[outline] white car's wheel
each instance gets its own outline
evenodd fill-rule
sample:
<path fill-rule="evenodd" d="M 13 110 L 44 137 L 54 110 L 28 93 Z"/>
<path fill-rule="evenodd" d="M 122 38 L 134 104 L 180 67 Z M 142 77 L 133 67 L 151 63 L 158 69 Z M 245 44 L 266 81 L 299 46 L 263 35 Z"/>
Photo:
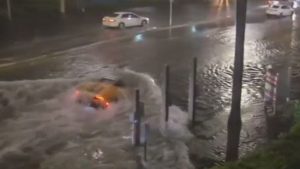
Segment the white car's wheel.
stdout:
<path fill-rule="evenodd" d="M 147 25 L 147 21 L 145 20 L 144 19 L 141 23 L 141 26 L 146 26 Z"/>
<path fill-rule="evenodd" d="M 122 21 L 120 24 L 119 22 L 119 28 L 121 29 L 125 29 L 126 26 L 125 25 Z"/>

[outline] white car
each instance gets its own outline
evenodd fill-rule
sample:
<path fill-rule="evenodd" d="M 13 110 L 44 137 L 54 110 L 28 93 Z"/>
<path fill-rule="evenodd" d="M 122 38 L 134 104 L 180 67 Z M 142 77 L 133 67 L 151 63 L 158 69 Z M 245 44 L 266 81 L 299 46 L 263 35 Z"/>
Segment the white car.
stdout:
<path fill-rule="evenodd" d="M 278 4 L 287 5 L 293 7 L 293 4 L 296 3 L 294 0 L 269 0 L 268 2 L 269 6 L 274 5 L 280 5 Z"/>
<path fill-rule="evenodd" d="M 289 16 L 293 14 L 294 13 L 294 9 L 290 6 L 281 4 L 276 4 L 278 5 L 272 5 L 266 10 L 266 14 L 268 15 L 283 16 Z"/>
<path fill-rule="evenodd" d="M 126 27 L 139 26 L 144 26 L 148 24 L 149 24 L 149 18 L 140 16 L 134 13 L 130 12 L 115 12 L 115 13 L 109 16 L 105 16 L 102 20 L 102 22 L 103 26 L 108 27 L 118 27 L 122 29 Z"/>

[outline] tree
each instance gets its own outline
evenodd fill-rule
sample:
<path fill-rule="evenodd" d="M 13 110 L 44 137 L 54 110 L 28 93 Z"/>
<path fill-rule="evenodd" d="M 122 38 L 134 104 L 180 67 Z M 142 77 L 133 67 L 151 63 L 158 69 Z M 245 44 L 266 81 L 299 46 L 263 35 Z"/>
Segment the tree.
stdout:
<path fill-rule="evenodd" d="M 234 67 L 233 76 L 232 97 L 231 110 L 228 121 L 227 147 L 226 154 L 226 161 L 234 161 L 238 159 L 238 153 L 240 137 L 240 132 L 242 123 L 241 120 L 241 107 L 240 109 L 241 101 L 241 93 L 242 85 L 243 71 L 244 49 L 245 30 L 246 14 L 247 4 L 247 0 L 237 0 L 236 9 L 236 35 L 235 50 Z"/>

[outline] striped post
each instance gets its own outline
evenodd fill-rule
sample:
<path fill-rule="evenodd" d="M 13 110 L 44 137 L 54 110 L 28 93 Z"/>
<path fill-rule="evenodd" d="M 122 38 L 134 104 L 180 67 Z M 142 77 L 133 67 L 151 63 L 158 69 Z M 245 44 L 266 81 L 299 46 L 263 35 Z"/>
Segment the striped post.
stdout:
<path fill-rule="evenodd" d="M 268 115 L 275 115 L 276 111 L 277 93 L 277 87 L 279 74 L 277 72 L 274 76 L 274 73 L 272 73 L 272 68 L 269 68 L 266 73 L 265 80 L 265 90 L 264 94 L 265 110 Z"/>

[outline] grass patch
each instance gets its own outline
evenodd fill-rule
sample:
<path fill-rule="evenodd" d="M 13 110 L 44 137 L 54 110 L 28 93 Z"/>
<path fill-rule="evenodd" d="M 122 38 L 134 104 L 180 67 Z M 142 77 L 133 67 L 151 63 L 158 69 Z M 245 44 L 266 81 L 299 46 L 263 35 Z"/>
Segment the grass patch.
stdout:
<path fill-rule="evenodd" d="M 234 163 L 227 163 L 223 166 L 214 167 L 213 169 L 296 169 L 300 168 L 300 122 L 297 122 L 290 132 L 288 136 L 280 140 L 275 141 L 268 146 L 243 158 L 239 161 Z"/>

